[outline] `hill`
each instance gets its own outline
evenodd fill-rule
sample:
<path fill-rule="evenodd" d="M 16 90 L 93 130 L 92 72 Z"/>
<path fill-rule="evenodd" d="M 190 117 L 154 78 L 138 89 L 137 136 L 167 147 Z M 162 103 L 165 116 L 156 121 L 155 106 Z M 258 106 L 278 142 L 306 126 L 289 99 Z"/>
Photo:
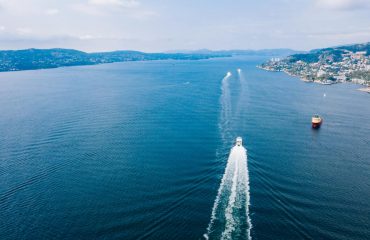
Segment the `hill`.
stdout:
<path fill-rule="evenodd" d="M 191 50 L 179 50 L 169 52 L 171 53 L 175 53 L 175 52 L 179 53 L 202 54 L 224 54 L 236 56 L 240 55 L 245 56 L 269 56 L 267 57 L 276 56 L 283 57 L 298 53 L 303 53 L 302 51 L 298 51 L 290 49 L 280 48 L 282 49 L 272 49 L 250 50 L 242 50 L 238 49 L 230 50 L 211 50 L 207 49 Z"/>
<path fill-rule="evenodd" d="M 324 84 L 330 84 L 348 81 L 365 85 L 370 85 L 370 41 L 369 43 L 357 44 L 320 49 L 316 49 L 306 53 L 294 54 L 282 59 L 273 59 L 261 65 L 260 67 L 266 70 L 273 71 L 283 71 L 291 75 L 299 77 L 305 81 L 311 81 Z"/>
<path fill-rule="evenodd" d="M 31 70 L 36 69 L 55 68 L 65 66 L 92 65 L 96 64 L 107 63 L 130 61 L 159 60 L 167 60 L 171 59 L 176 60 L 196 60 L 220 57 L 230 57 L 230 54 L 210 53 L 205 54 L 201 53 L 147 53 L 136 51 L 117 51 L 111 52 L 89 53 L 71 49 L 64 49 L 57 48 L 53 49 L 37 49 L 15 50 L 0 51 L 0 72 L 9 71 Z"/>

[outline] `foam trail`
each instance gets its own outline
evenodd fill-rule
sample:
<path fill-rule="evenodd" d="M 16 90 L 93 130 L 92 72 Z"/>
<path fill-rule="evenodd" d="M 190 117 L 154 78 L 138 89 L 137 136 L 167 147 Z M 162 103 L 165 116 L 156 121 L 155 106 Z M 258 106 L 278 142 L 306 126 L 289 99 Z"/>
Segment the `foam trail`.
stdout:
<path fill-rule="evenodd" d="M 250 239 L 251 221 L 249 217 L 249 176 L 247 166 L 247 158 L 246 149 L 241 146 L 234 146 L 231 150 L 227 163 L 227 164 L 212 211 L 211 219 L 207 230 L 207 234 L 203 235 L 207 239 Z"/>
<path fill-rule="evenodd" d="M 220 100 L 221 108 L 221 115 L 219 127 L 221 131 L 223 141 L 225 142 L 229 134 L 229 122 L 231 118 L 231 99 L 229 87 L 229 80 L 232 75 L 229 71 L 223 79 L 222 78 L 222 82 L 221 91 L 222 91 Z"/>
<path fill-rule="evenodd" d="M 225 187 L 227 183 L 228 182 L 229 182 L 230 173 L 232 170 L 233 165 L 233 161 L 229 158 L 224 174 L 222 178 L 221 182 L 214 204 L 212 211 L 211 218 L 210 222 L 207 229 L 207 234 L 205 234 L 206 238 L 207 239 L 208 239 L 210 234 L 213 230 L 214 223 L 217 218 L 217 216 L 216 216 L 219 209 L 219 206 L 222 199 L 221 198 L 224 193 Z"/>
<path fill-rule="evenodd" d="M 235 225 L 235 220 L 233 214 L 233 210 L 235 203 L 237 195 L 238 173 L 238 160 L 233 158 L 232 159 L 235 165 L 234 170 L 233 176 L 232 180 L 231 193 L 229 197 L 228 205 L 225 211 L 226 224 L 226 228 L 224 232 L 222 234 L 222 238 L 220 239 L 228 239 Z M 233 149 L 232 152 L 230 155 L 233 154 Z"/>
<path fill-rule="evenodd" d="M 247 164 L 247 150 L 242 146 L 234 146 L 231 150 L 228 158 L 225 170 L 217 194 L 212 210 L 210 222 L 207 228 L 207 233 L 203 235 L 205 239 L 251 239 L 250 231 L 252 226 L 249 214 L 250 197 L 249 194 L 249 176 Z M 229 79 L 231 75 L 229 72 L 222 81 L 222 93 L 220 99 L 221 109 L 219 125 L 222 139 L 224 143 L 225 147 L 229 145 L 232 138 L 230 120 L 232 120 L 231 97 L 229 87 Z M 241 75 L 241 70 L 238 69 L 239 80 L 243 85 L 244 79 Z M 239 118 L 243 108 L 238 107 L 237 112 Z M 238 101 L 238 106 L 241 104 L 241 96 Z M 245 92 L 242 89 L 242 94 Z"/>
<path fill-rule="evenodd" d="M 221 117 L 219 127 L 222 134 L 222 138 L 225 142 L 227 133 L 226 128 L 227 130 L 227 120 L 230 116 L 229 115 L 231 111 L 230 95 L 228 82 L 231 75 L 229 71 L 222 80 L 220 104 L 221 104 Z M 212 230 L 212 227 L 216 218 L 216 212 L 220 203 L 222 194 L 224 190 L 227 180 L 229 174 L 228 173 L 232 167 L 232 162 L 228 161 L 224 174 L 222 178 L 220 186 L 212 209 L 211 218 L 210 222 L 207 228 L 207 234 L 204 234 L 205 239 L 209 239 L 209 235 Z"/>

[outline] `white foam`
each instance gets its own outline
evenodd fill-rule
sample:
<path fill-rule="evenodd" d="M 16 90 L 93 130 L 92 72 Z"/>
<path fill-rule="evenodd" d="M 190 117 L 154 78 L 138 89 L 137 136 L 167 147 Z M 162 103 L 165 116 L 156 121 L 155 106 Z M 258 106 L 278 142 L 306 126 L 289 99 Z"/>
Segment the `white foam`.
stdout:
<path fill-rule="evenodd" d="M 228 79 L 230 78 L 231 74 L 229 71 L 224 78 L 222 80 L 221 91 L 222 91 L 220 100 L 221 108 L 221 120 L 219 126 L 220 130 L 222 134 L 222 139 L 225 140 L 226 138 L 227 120 L 230 116 L 229 117 L 230 107 L 230 96 L 228 84 Z M 207 236 L 207 240 L 212 229 L 211 229 L 213 225 L 216 218 L 216 212 L 218 209 L 219 204 L 221 199 L 221 195 L 224 190 L 227 179 L 229 175 L 228 173 L 232 165 L 230 161 L 228 161 L 222 178 L 212 210 L 210 222 L 207 228 L 207 232 L 208 233 L 203 236 Z"/>
<path fill-rule="evenodd" d="M 229 75 L 229 73 L 222 79 L 221 92 L 222 90 L 220 102 L 221 106 L 221 117 L 219 126 L 222 137 L 222 138 L 225 142 L 227 137 L 229 127 L 228 124 L 231 118 L 231 103 L 230 101 L 231 99 L 229 87 L 229 80 L 231 76 L 231 72 Z"/>
<path fill-rule="evenodd" d="M 230 194 L 228 203 L 227 207 L 225 211 L 226 224 L 226 228 L 224 232 L 222 234 L 222 238 L 220 239 L 230 239 L 232 231 L 235 229 L 235 220 L 233 215 L 233 211 L 236 199 L 237 194 L 238 176 L 238 168 L 239 164 L 238 162 L 239 160 L 237 154 L 238 156 L 238 150 L 239 152 L 242 148 L 240 147 L 233 147 L 232 151 L 231 149 L 230 157 L 229 157 L 235 166 L 232 181 L 231 194 Z"/>
<path fill-rule="evenodd" d="M 242 146 L 234 146 L 231 150 L 226 165 L 212 210 L 210 222 L 207 228 L 207 233 L 202 236 L 206 239 L 232 239 L 235 232 L 239 233 L 245 230 L 247 239 L 251 239 L 250 233 L 252 225 L 249 215 L 250 198 L 249 187 L 249 176 L 247 164 L 247 156 L 246 149 Z M 231 97 L 229 86 L 229 80 L 231 76 L 231 72 L 228 72 L 222 81 L 220 102 L 221 106 L 220 121 L 219 125 L 221 136 L 225 146 L 229 145 L 230 137 L 232 137 L 230 125 L 230 121 L 232 120 Z M 244 78 L 238 68 L 238 73 L 240 81 L 244 83 Z M 241 105 L 241 99 L 239 99 L 238 105 Z"/>
<path fill-rule="evenodd" d="M 247 238 L 251 239 L 250 233 L 252 225 L 249 215 L 250 196 L 249 193 L 249 176 L 247 164 L 247 156 L 246 149 L 242 146 L 234 146 L 231 150 L 227 163 L 227 164 L 218 192 L 212 211 L 211 219 L 207 231 L 207 237 L 212 236 L 213 231 L 217 231 L 223 233 L 216 238 L 223 239 L 233 239 L 233 233 L 236 231 L 241 231 L 239 224 L 242 219 L 246 219 L 247 228 L 246 233 Z M 234 211 L 242 206 L 246 208 L 244 214 L 239 211 Z M 225 223 L 224 225 L 216 223 L 216 220 Z M 217 229 L 220 227 L 224 227 L 224 229 Z"/>
<path fill-rule="evenodd" d="M 231 168 L 232 168 L 233 162 L 231 158 L 229 157 L 225 170 L 224 174 L 222 178 L 221 182 L 216 198 L 214 202 L 214 205 L 212 210 L 211 219 L 207 229 L 207 236 L 211 233 L 214 221 L 215 221 L 216 217 L 216 212 L 218 209 L 221 198 L 221 196 L 225 188 L 226 182 L 230 175 L 229 173 Z"/>

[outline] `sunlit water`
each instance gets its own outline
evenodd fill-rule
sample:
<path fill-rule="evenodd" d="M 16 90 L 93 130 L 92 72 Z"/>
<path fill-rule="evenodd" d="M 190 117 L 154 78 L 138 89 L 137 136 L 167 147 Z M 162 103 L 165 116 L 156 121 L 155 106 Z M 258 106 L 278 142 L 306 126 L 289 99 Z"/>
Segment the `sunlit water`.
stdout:
<path fill-rule="evenodd" d="M 6 73 L 0 75 L 0 239 L 201 239 L 210 229 L 210 239 L 244 238 L 249 234 L 252 239 L 368 239 L 370 235 L 370 95 L 355 90 L 360 86 L 349 84 L 326 86 L 305 83 L 282 73 L 272 73 L 254 68 L 263 58 L 230 58 L 199 61 L 165 61 L 120 63 L 104 65 Z M 221 198 L 222 211 L 212 213 L 228 164 L 232 172 L 226 198 Z M 229 155 L 237 136 L 242 136 L 248 156 L 231 158 L 247 161 L 230 161 Z M 316 113 L 321 114 L 325 121 L 319 131 L 312 130 L 310 124 L 311 116 Z M 223 98 L 223 79 L 229 70 L 232 74 L 227 80 L 228 98 Z M 220 213 L 228 222 L 219 219 L 211 220 Z"/>

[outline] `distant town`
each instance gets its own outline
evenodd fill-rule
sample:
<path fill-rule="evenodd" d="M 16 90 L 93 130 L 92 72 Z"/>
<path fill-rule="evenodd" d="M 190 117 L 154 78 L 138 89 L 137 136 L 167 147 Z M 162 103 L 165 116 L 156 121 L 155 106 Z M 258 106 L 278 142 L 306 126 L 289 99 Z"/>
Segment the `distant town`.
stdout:
<path fill-rule="evenodd" d="M 368 87 L 360 90 L 370 92 L 370 43 L 365 43 L 338 47 L 315 50 L 313 50 L 307 53 L 291 55 L 282 59 L 278 58 L 274 58 L 258 67 L 270 71 L 282 71 L 290 75 L 298 77 L 307 82 L 313 82 L 327 85 L 337 83 L 350 82 L 364 85 Z"/>

